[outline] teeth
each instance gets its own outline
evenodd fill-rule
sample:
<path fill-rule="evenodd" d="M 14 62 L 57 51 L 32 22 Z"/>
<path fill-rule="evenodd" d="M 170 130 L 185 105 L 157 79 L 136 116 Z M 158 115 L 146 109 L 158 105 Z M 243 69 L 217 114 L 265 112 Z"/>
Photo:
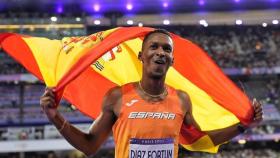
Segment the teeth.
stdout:
<path fill-rule="evenodd" d="M 164 64 L 164 62 L 162 61 L 154 61 L 158 64 Z"/>

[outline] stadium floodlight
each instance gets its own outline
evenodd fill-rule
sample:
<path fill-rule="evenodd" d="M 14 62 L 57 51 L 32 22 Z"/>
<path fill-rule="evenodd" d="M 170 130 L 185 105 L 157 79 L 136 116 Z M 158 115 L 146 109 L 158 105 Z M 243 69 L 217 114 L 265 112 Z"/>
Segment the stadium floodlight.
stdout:
<path fill-rule="evenodd" d="M 62 13 L 63 12 L 63 8 L 64 7 L 60 6 L 58 8 L 57 6 L 57 10 L 56 8 L 57 13 Z"/>
<path fill-rule="evenodd" d="M 81 20 L 81 18 L 80 17 L 76 17 L 75 21 L 76 20 L 78 22 L 82 21 Z"/>
<path fill-rule="evenodd" d="M 236 25 L 240 25 L 244 22 L 242 20 L 238 19 L 235 21 Z"/>
<path fill-rule="evenodd" d="M 267 27 L 267 23 L 262 23 L 263 28 L 264 27 Z"/>
<path fill-rule="evenodd" d="M 276 25 L 280 23 L 279 22 L 278 20 L 274 20 L 273 19 L 272 24 Z"/>
<path fill-rule="evenodd" d="M 127 24 L 129 25 L 133 25 L 134 21 L 133 23 L 133 20 L 127 20 Z"/>
<path fill-rule="evenodd" d="M 242 144 L 246 144 L 246 140 L 245 139 L 241 139 L 237 141 L 239 142 L 237 143 Z"/>
<path fill-rule="evenodd" d="M 94 20 L 94 24 L 96 25 L 100 25 L 101 23 L 101 21 L 99 20 Z"/>
<path fill-rule="evenodd" d="M 98 4 L 94 4 L 93 8 L 95 12 L 101 11 L 100 10 L 100 5 Z"/>
<path fill-rule="evenodd" d="M 205 26 L 203 27 L 208 27 L 208 24 L 206 20 L 203 19 L 199 21 L 199 24 Z"/>
<path fill-rule="evenodd" d="M 58 18 L 54 16 L 49 19 L 53 22 L 55 22 L 59 19 Z"/>
<path fill-rule="evenodd" d="M 203 25 L 207 23 L 206 20 L 203 19 L 198 22 L 200 23 L 198 24 Z"/>
<path fill-rule="evenodd" d="M 141 23 L 138 23 L 139 28 L 140 27 L 143 27 L 143 23 L 139 22 Z"/>
<path fill-rule="evenodd" d="M 169 6 L 167 2 L 164 2 L 163 5 L 164 8 L 167 8 Z"/>
<path fill-rule="evenodd" d="M 199 0 L 199 5 L 201 5 L 201 6 L 205 4 L 205 1 L 203 0 Z"/>
<path fill-rule="evenodd" d="M 133 5 L 129 3 L 126 5 L 126 9 L 128 10 L 132 10 L 133 9 Z"/>
<path fill-rule="evenodd" d="M 164 25 L 169 25 L 170 23 L 171 22 L 167 19 L 163 20 L 163 22 Z"/>

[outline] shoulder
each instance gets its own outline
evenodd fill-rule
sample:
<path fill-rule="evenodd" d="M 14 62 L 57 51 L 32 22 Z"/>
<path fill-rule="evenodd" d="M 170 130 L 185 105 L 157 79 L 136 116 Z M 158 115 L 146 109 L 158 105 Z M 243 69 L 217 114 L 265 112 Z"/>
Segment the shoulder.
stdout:
<path fill-rule="evenodd" d="M 115 86 L 117 87 L 114 87 L 108 90 L 103 99 L 103 103 L 102 106 L 103 110 L 113 110 L 115 106 L 121 103 L 122 93 L 121 87 L 119 86 Z"/>
<path fill-rule="evenodd" d="M 114 112 L 117 116 L 119 114 L 122 102 L 123 95 L 124 95 L 130 91 L 133 87 L 135 83 L 129 83 L 122 86 L 117 86 L 112 88 L 108 90 L 103 99 L 103 104 L 102 106 L 103 110 L 107 110 L 114 111 Z"/>
<path fill-rule="evenodd" d="M 113 101 L 117 99 L 121 98 L 122 94 L 122 89 L 121 91 L 122 87 L 118 86 L 117 86 L 115 87 L 114 87 L 108 90 L 106 94 L 105 95 L 105 99 L 108 99 Z"/>
<path fill-rule="evenodd" d="M 178 96 L 181 101 L 185 102 L 188 101 L 186 102 L 190 101 L 190 99 L 189 95 L 185 92 L 181 90 L 176 90 Z"/>
<path fill-rule="evenodd" d="M 174 87 L 168 86 L 169 92 L 171 92 L 173 94 L 177 95 L 180 101 L 189 101 L 190 99 L 189 100 L 189 95 L 185 92 L 181 90 L 173 88 Z"/>
<path fill-rule="evenodd" d="M 191 103 L 189 95 L 185 92 L 181 90 L 176 90 L 178 97 L 182 106 L 182 109 L 187 112 L 188 111 L 189 111 L 191 107 Z"/>

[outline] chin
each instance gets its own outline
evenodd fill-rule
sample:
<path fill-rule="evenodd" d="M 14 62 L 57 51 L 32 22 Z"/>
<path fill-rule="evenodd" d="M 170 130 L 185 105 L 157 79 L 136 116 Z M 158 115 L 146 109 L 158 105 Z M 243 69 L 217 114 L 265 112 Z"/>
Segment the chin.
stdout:
<path fill-rule="evenodd" d="M 150 74 L 150 77 L 154 79 L 163 79 L 161 78 L 165 77 L 166 73 L 164 72 L 154 72 Z"/>

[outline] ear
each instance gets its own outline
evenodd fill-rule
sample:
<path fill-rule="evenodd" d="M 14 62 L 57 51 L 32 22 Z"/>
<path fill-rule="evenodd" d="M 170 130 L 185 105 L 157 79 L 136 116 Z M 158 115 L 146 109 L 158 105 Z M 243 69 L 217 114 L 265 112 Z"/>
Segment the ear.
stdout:
<path fill-rule="evenodd" d="M 173 57 L 170 65 L 171 67 L 174 63 L 174 59 Z"/>
<path fill-rule="evenodd" d="M 142 52 L 140 51 L 138 55 L 138 58 L 141 62 L 142 60 Z"/>

